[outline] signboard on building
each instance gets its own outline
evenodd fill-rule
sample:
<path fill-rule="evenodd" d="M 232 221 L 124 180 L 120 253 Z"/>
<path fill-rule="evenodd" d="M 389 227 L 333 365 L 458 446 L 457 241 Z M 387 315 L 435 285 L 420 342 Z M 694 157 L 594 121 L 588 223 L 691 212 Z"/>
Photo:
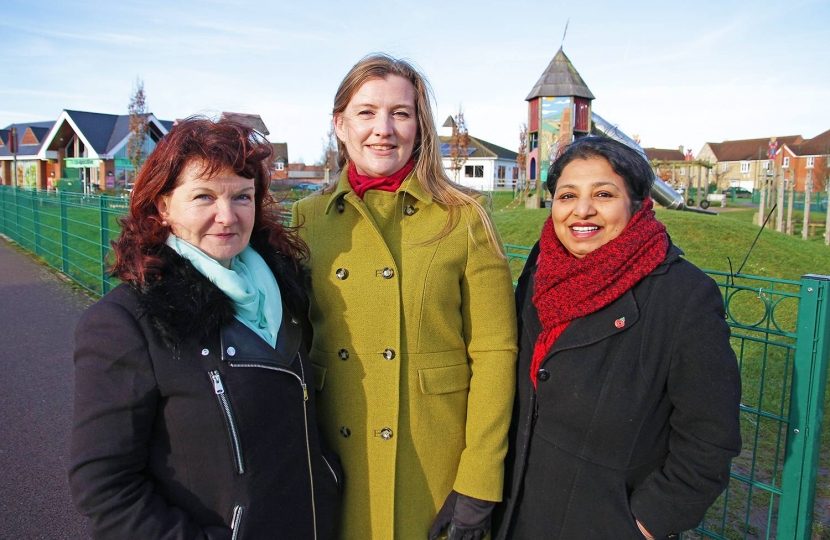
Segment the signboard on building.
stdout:
<path fill-rule="evenodd" d="M 85 168 L 98 167 L 102 161 L 102 160 L 94 158 L 66 158 L 64 161 L 64 166 L 67 168 Z"/>

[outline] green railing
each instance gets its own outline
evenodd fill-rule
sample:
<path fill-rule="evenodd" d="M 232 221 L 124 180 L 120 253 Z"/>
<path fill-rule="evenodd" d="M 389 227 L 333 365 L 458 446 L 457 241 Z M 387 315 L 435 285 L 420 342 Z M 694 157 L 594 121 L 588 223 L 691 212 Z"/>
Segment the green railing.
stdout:
<path fill-rule="evenodd" d="M 88 291 L 101 295 L 109 291 L 118 281 L 108 277 L 105 269 L 110 240 L 116 238 L 120 230 L 116 217 L 126 213 L 128 200 L 120 197 L 90 196 L 69 192 L 51 193 L 28 190 L 0 185 L 0 232 L 28 250 L 39 256 L 48 264 L 71 278 Z"/>
<path fill-rule="evenodd" d="M 830 341 L 830 277 L 810 275 L 794 281 L 708 271 L 721 288 L 742 377 L 741 429 L 744 444 L 742 454 L 733 461 L 730 485 L 709 511 L 700 527 L 683 535 L 687 539 L 765 539 L 808 540 L 811 536 Z M 104 262 L 109 250 L 109 240 L 118 235 L 117 217 L 127 211 L 127 199 L 64 193 L 58 195 L 0 186 L 0 232 L 95 294 L 106 294 L 117 282 L 106 277 Z M 514 276 L 518 276 L 531 248 L 506 244 L 508 260 Z"/>

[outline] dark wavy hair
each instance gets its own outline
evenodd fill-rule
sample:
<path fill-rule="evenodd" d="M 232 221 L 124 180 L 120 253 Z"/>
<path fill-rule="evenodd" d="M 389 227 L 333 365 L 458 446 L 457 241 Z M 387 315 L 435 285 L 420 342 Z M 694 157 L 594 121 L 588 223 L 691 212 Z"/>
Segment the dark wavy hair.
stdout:
<path fill-rule="evenodd" d="M 550 167 L 547 179 L 547 187 L 552 196 L 558 181 L 565 167 L 573 161 L 579 159 L 587 160 L 593 158 L 600 158 L 609 163 L 615 173 L 623 179 L 631 202 L 631 211 L 632 215 L 640 209 L 644 200 L 648 197 L 654 181 L 654 174 L 649 163 L 638 151 L 614 139 L 604 136 L 589 136 L 580 138 L 565 148 L 561 154 Z"/>
<path fill-rule="evenodd" d="M 131 195 L 129 214 L 119 219 L 122 230 L 117 240 L 112 242 L 116 260 L 110 269 L 111 273 L 122 281 L 144 286 L 151 276 L 157 276 L 161 266 L 160 251 L 170 233 L 169 226 L 164 225 L 156 205 L 159 196 L 172 192 L 178 184 L 180 174 L 190 162 L 196 161 L 204 164 L 203 176 L 208 179 L 227 168 L 232 169 L 236 175 L 255 180 L 255 215 L 250 245 L 261 254 L 273 252 L 292 259 L 298 273 L 300 261 L 308 259 L 309 249 L 293 230 L 283 225 L 277 206 L 269 191 L 270 175 L 268 170 L 273 148 L 262 135 L 251 128 L 231 120 L 213 121 L 207 118 L 194 116 L 179 122 L 161 139 L 140 170 Z"/>

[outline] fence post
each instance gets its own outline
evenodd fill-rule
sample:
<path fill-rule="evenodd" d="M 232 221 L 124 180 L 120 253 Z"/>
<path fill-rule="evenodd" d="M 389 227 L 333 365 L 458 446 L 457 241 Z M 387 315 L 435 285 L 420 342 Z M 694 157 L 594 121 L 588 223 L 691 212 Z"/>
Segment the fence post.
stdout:
<path fill-rule="evenodd" d="M 35 254 L 40 256 L 42 251 L 41 246 L 40 224 L 39 213 L 39 205 L 40 197 L 39 192 L 35 191 L 32 198 L 33 225 L 34 231 Z"/>
<path fill-rule="evenodd" d="M 20 207 L 18 199 L 19 193 L 19 188 L 16 186 L 14 186 L 14 205 L 15 211 L 16 233 L 16 237 L 12 237 L 17 243 L 22 245 L 21 242 L 20 212 Z"/>
<path fill-rule="evenodd" d="M 61 269 L 64 274 L 69 275 L 69 261 L 68 238 L 68 227 L 67 204 L 65 192 L 61 191 L 59 196 L 60 218 L 61 248 Z"/>
<path fill-rule="evenodd" d="M 105 200 L 105 196 L 99 194 L 99 215 L 100 237 L 100 250 L 101 272 L 101 294 L 103 295 L 107 293 L 109 289 L 106 274 L 106 267 L 105 260 L 107 252 L 108 234 L 108 215 Z"/>
<path fill-rule="evenodd" d="M 6 223 L 7 217 L 6 204 L 6 200 L 7 190 L 5 186 L 0 185 L 0 233 L 7 235 Z"/>
<path fill-rule="evenodd" d="M 830 277 L 809 274 L 802 277 L 796 333 L 796 346 L 787 433 L 787 441 L 782 482 L 782 493 L 778 516 L 777 539 L 810 540 L 812 525 L 822 424 L 824 412 L 824 401 L 830 346 Z"/>

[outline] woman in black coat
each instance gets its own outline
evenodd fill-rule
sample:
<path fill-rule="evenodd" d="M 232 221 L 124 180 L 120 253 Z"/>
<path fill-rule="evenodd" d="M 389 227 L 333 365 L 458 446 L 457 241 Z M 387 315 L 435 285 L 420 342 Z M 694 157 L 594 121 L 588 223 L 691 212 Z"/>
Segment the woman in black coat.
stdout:
<path fill-rule="evenodd" d="M 307 306 L 300 263 L 308 250 L 270 208 L 268 162 L 271 146 L 251 129 L 233 122 L 190 118 L 176 125 L 160 142 L 139 173 L 119 240 L 113 244 L 116 257 L 113 274 L 124 282 L 85 312 L 76 330 L 75 368 L 76 390 L 69 479 L 75 505 L 89 520 L 90 535 L 96 539 L 230 540 L 279 538 L 328 539 L 334 523 L 339 479 L 337 457 L 321 452 L 315 415 L 313 373 L 306 354 Z"/>
<path fill-rule="evenodd" d="M 654 173 L 639 153 L 612 139 L 588 136 L 571 144 L 551 167 L 547 185 L 553 197 L 552 212 L 520 278 L 516 293 L 520 344 L 517 394 L 510 434 L 505 499 L 497 511 L 498 539 L 638 540 L 644 538 L 676 538 L 679 532 L 695 527 L 729 481 L 730 460 L 740 452 L 739 412 L 740 378 L 725 319 L 723 301 L 715 282 L 681 257 L 682 251 L 672 245 L 663 225 L 655 219 L 649 192 Z"/>

